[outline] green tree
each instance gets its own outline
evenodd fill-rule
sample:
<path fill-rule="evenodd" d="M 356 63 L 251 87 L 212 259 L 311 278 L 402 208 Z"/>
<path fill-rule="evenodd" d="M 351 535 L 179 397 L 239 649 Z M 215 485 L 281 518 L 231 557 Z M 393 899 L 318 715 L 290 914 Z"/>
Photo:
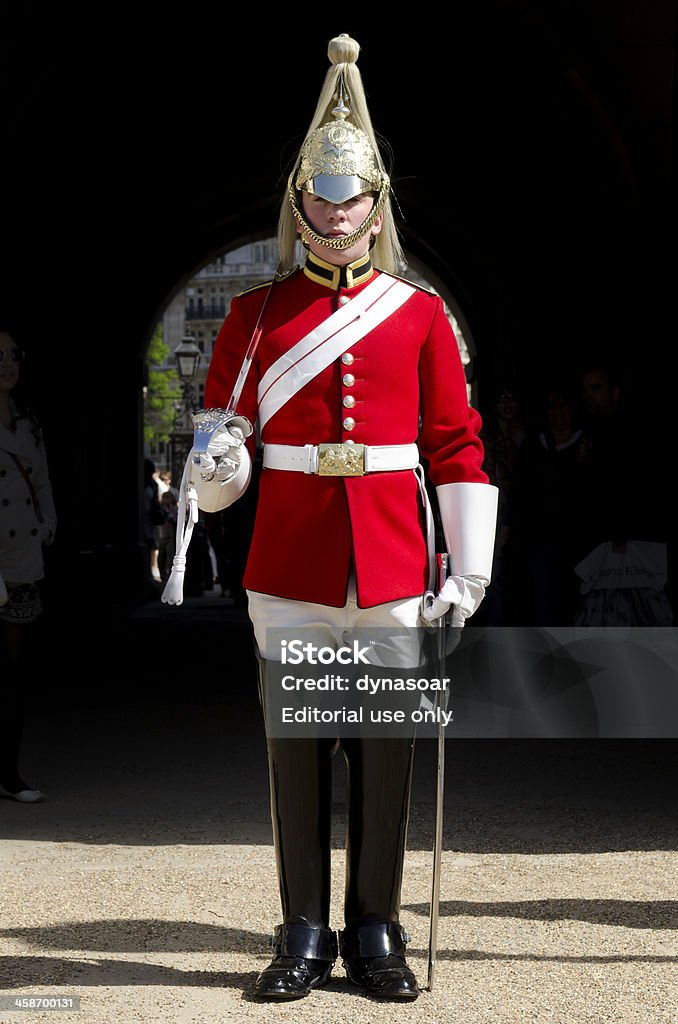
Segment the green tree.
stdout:
<path fill-rule="evenodd" d="M 144 415 L 144 440 L 150 444 L 168 441 L 173 427 L 176 403 L 181 400 L 181 388 L 177 369 L 163 367 L 171 348 L 164 343 L 162 324 L 159 323 L 149 344 L 146 355 L 147 381 Z"/>

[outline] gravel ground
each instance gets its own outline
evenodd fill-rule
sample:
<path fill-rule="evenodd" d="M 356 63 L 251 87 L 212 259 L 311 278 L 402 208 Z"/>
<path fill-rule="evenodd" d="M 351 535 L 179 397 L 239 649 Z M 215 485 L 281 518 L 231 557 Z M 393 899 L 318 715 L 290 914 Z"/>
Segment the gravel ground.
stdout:
<path fill-rule="evenodd" d="M 445 822 L 437 973 L 434 990 L 403 1007 L 370 999 L 348 984 L 339 963 L 329 986 L 301 1001 L 283 1005 L 259 1003 L 250 996 L 254 979 L 269 959 L 269 936 L 280 919 L 269 818 L 263 732 L 250 687 L 221 699 L 212 692 L 176 703 L 159 699 L 79 701 L 76 707 L 34 707 L 29 717 L 24 756 L 31 780 L 48 792 L 48 802 L 32 807 L 1 799 L 0 997 L 79 997 L 80 1011 L 0 1008 L 0 1023 L 123 1024 L 218 1024 L 222 1021 L 376 1023 L 398 1020 L 466 1024 L 678 1024 L 678 875 L 675 743 L 660 741 L 447 741 Z M 412 937 L 408 958 L 422 985 L 426 982 L 433 818 L 434 744 L 425 740 L 418 745 L 401 917 Z M 340 927 L 343 872 L 343 773 L 338 762 L 335 780 L 333 927 Z"/>

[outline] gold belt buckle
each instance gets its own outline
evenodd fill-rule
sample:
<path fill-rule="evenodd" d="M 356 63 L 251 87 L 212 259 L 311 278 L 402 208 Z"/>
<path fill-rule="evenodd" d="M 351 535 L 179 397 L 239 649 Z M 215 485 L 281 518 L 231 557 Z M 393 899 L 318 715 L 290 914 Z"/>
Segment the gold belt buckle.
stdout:
<path fill-rule="evenodd" d="M 363 476 L 365 471 L 365 448 L 364 444 L 320 443 L 318 447 L 318 475 L 325 476 Z"/>

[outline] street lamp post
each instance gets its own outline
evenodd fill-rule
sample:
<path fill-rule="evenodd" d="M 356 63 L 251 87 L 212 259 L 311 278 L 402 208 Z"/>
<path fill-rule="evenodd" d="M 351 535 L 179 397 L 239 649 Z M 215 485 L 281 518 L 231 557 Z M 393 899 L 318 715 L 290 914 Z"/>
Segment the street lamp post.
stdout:
<path fill-rule="evenodd" d="M 194 383 L 202 353 L 191 336 L 185 336 L 174 351 L 174 355 L 182 389 L 182 401 L 178 402 L 175 411 L 174 427 L 171 436 L 171 458 L 172 478 L 177 487 L 182 479 L 183 473 L 193 442 L 193 427 L 192 414 L 196 411 L 197 405 Z M 203 525 L 199 522 L 195 524 L 191 548 L 188 554 L 183 593 L 187 596 L 201 596 L 206 586 L 207 577 L 205 570 L 206 551 Z"/>
<path fill-rule="evenodd" d="M 177 404 L 171 437 L 171 468 L 173 481 L 178 482 L 181 478 L 185 462 L 191 447 L 193 432 L 192 414 L 196 411 L 196 399 L 194 385 L 195 378 L 201 357 L 200 349 L 190 336 L 186 336 L 176 348 L 174 354 L 182 390 L 182 402 Z"/>

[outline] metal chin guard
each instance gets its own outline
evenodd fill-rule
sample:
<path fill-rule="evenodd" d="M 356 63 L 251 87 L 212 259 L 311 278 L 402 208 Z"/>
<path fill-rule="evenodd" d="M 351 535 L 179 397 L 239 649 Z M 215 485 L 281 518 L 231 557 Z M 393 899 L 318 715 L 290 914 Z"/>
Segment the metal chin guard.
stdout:
<path fill-rule="evenodd" d="M 291 179 L 288 188 L 288 197 L 293 213 L 299 224 L 302 231 L 302 237 L 307 236 L 321 246 L 334 250 L 344 250 L 354 245 L 370 231 L 384 208 L 390 187 L 390 180 L 384 171 L 378 195 L 368 216 L 356 230 L 345 236 L 328 238 L 316 232 L 308 223 L 301 212 L 296 191 Z"/>

